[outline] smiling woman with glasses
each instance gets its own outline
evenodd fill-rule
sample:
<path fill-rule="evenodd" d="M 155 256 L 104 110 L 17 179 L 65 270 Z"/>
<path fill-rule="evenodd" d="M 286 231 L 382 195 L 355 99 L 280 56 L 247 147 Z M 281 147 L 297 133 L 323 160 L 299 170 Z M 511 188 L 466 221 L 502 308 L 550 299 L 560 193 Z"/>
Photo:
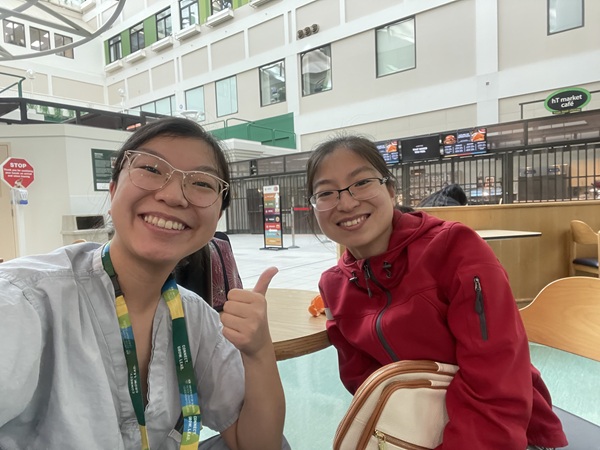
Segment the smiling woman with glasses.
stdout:
<path fill-rule="evenodd" d="M 537 370 L 531 365 L 527 339 L 506 274 L 492 250 L 474 231 L 459 223 L 445 222 L 421 211 L 405 213 L 395 209 L 395 180 L 372 140 L 357 136 L 340 136 L 320 144 L 312 153 L 307 164 L 307 191 L 314 216 L 322 232 L 331 240 L 347 248 L 336 265 L 321 275 L 319 289 L 326 308 L 328 337 L 338 352 L 339 377 L 352 395 L 374 371 L 393 362 L 403 360 L 429 360 L 456 365 L 460 368 L 446 392 L 446 409 L 449 419 L 435 448 L 525 450 L 529 445 L 548 448 L 563 447 L 567 444 L 559 419 L 552 411 L 550 395 Z"/>
<path fill-rule="evenodd" d="M 117 155 L 109 188 L 114 236 L 109 242 L 70 245 L 48 254 L 14 259 L 0 266 L 0 448 L 167 450 L 268 450 L 290 449 L 283 436 L 285 402 L 267 322 L 265 293 L 277 268 L 266 268 L 253 290 L 231 289 L 221 315 L 199 296 L 176 285 L 173 273 L 179 261 L 205 247 L 214 234 L 223 211 L 229 204 L 229 167 L 219 143 L 195 122 L 181 118 L 166 118 L 145 125 L 132 134 Z M 201 429 L 205 426 L 220 434 L 205 440 Z"/>

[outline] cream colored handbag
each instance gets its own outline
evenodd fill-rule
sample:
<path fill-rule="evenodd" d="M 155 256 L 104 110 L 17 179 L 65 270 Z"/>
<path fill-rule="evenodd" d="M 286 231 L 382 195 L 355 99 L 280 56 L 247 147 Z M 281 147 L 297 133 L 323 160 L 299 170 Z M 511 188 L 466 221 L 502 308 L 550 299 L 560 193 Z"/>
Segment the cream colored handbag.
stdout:
<path fill-rule="evenodd" d="M 423 360 L 400 361 L 382 367 L 369 376 L 357 390 L 346 414 L 338 427 L 334 440 L 334 450 L 422 450 L 433 449 L 441 444 L 444 428 L 448 420 L 445 404 L 446 390 L 458 368 L 454 365 Z"/>

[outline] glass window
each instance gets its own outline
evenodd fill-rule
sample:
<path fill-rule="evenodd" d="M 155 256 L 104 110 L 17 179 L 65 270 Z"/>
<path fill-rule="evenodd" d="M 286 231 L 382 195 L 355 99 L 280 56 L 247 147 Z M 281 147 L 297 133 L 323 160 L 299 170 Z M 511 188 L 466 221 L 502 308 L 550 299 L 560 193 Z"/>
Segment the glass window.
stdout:
<path fill-rule="evenodd" d="M 122 58 L 122 50 L 121 37 L 122 36 L 118 35 L 108 40 L 109 62 L 109 64 Z"/>
<path fill-rule="evenodd" d="M 25 37 L 25 28 L 23 24 L 4 19 L 3 22 L 4 38 L 4 42 L 24 47 L 26 46 Z"/>
<path fill-rule="evenodd" d="M 302 88 L 303 96 L 309 95 L 332 89 L 331 70 L 331 47 L 328 45 L 301 54 Z"/>
<path fill-rule="evenodd" d="M 411 18 L 376 29 L 376 47 L 377 69 L 377 77 L 412 69 L 416 67 L 415 25 L 415 19 Z"/>
<path fill-rule="evenodd" d="M 195 88 L 185 91 L 186 110 L 191 111 L 197 111 L 199 120 L 203 120 L 205 114 L 204 93 L 204 86 L 199 87 Z"/>
<path fill-rule="evenodd" d="M 172 115 L 173 111 L 171 97 L 165 97 L 167 98 L 160 99 L 156 101 L 156 113 L 166 115 Z"/>
<path fill-rule="evenodd" d="M 144 112 L 148 112 L 166 115 L 172 115 L 175 110 L 175 95 L 167 97 L 161 99 L 144 104 L 139 107 L 140 110 Z M 136 109 L 135 107 L 131 109 Z"/>
<path fill-rule="evenodd" d="M 212 0 L 211 3 L 211 14 L 215 14 L 226 9 L 231 8 L 232 8 L 232 5 L 231 1 L 225 0 Z"/>
<path fill-rule="evenodd" d="M 49 31 L 44 30 L 33 27 L 29 27 L 30 41 L 30 45 L 32 50 L 42 51 L 50 49 L 50 35 Z"/>
<path fill-rule="evenodd" d="M 237 113 L 237 88 L 236 77 L 234 76 L 229 78 L 217 81 L 215 86 L 216 88 L 216 94 L 217 116 L 219 117 L 235 113 Z"/>
<path fill-rule="evenodd" d="M 198 3 L 197 0 L 180 0 L 180 18 L 181 22 L 180 24 L 182 29 L 195 24 L 199 23 Z"/>
<path fill-rule="evenodd" d="M 57 48 L 73 43 L 73 38 L 55 33 L 54 36 L 54 47 Z M 71 48 L 63 51 L 56 52 L 57 55 L 69 58 L 74 60 L 74 50 L 75 49 Z"/>
<path fill-rule="evenodd" d="M 156 14 L 156 18 L 157 38 L 159 40 L 164 38 L 172 34 L 171 13 L 170 7 Z"/>
<path fill-rule="evenodd" d="M 548 0 L 548 34 L 557 33 L 575 28 L 582 27 L 584 22 L 584 11 L 583 0 Z"/>
<path fill-rule="evenodd" d="M 283 60 L 271 64 L 263 66 L 259 68 L 261 100 L 261 106 L 282 102 L 286 100 L 285 69 L 285 64 Z"/>
<path fill-rule="evenodd" d="M 139 24 L 135 26 L 130 29 L 130 35 L 131 53 L 135 52 L 145 47 L 145 41 L 144 34 L 143 23 L 139 23 Z"/>

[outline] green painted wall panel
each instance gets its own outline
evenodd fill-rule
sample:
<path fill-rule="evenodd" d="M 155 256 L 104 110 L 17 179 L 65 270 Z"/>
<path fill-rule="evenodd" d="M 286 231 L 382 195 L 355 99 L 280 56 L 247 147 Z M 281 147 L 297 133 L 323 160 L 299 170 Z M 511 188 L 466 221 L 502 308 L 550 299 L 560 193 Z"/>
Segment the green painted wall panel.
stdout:
<path fill-rule="evenodd" d="M 129 29 L 128 29 L 121 31 L 122 58 L 130 54 L 131 52 L 131 47 L 130 34 Z"/>
<path fill-rule="evenodd" d="M 201 24 L 205 23 L 207 18 L 210 14 L 211 10 L 210 0 L 198 0 L 199 6 L 199 23 Z"/>
<path fill-rule="evenodd" d="M 289 113 L 283 115 L 255 121 L 251 123 L 239 124 L 216 130 L 212 130 L 211 133 L 220 139 L 226 139 L 235 138 L 255 141 L 268 145 L 276 146 L 284 148 L 296 148 L 296 144 L 294 132 L 294 126 L 293 113 Z"/>
<path fill-rule="evenodd" d="M 147 18 L 143 21 L 144 33 L 145 43 L 145 47 L 150 47 L 151 44 L 157 41 L 156 16 L 154 15 Z"/>

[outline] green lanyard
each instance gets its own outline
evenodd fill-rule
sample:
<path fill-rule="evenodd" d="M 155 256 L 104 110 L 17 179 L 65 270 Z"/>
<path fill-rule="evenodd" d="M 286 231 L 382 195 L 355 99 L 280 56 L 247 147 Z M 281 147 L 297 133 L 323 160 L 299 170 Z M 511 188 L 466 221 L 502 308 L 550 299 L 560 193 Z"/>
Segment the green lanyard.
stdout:
<path fill-rule="evenodd" d="M 180 399 L 184 421 L 180 450 L 197 450 L 199 443 L 199 434 L 201 427 L 201 414 L 199 406 L 195 377 L 181 298 L 174 278 L 171 274 L 161 289 L 161 294 L 169 309 L 172 322 L 173 348 L 180 395 Z M 115 292 L 115 303 L 128 371 L 128 387 L 141 434 L 142 450 L 150 450 L 143 405 L 139 368 L 133 331 L 123 293 L 118 282 L 118 278 L 111 261 L 109 250 L 110 241 L 102 249 L 102 261 L 104 269 L 111 279 Z"/>

